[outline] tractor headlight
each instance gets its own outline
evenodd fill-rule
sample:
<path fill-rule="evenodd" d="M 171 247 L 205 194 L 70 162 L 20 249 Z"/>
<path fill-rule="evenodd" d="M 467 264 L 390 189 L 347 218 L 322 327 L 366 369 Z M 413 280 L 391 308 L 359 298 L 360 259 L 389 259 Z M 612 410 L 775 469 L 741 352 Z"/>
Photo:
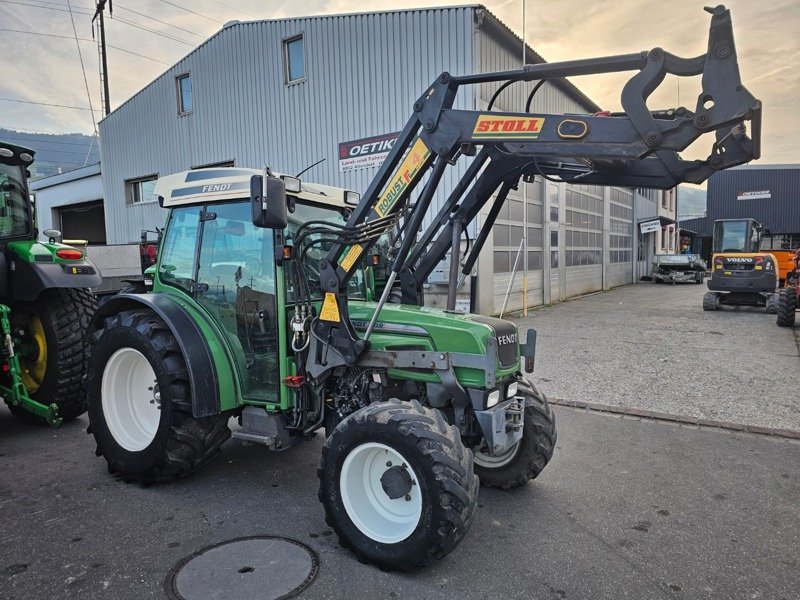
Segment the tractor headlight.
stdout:
<path fill-rule="evenodd" d="M 518 390 L 518 382 L 514 382 L 510 383 L 507 387 L 507 391 L 506 395 L 507 399 L 513 398 L 516 397 Z"/>
<path fill-rule="evenodd" d="M 494 390 L 487 395 L 486 406 L 488 408 L 495 406 L 499 402 L 500 398 L 500 390 Z"/>

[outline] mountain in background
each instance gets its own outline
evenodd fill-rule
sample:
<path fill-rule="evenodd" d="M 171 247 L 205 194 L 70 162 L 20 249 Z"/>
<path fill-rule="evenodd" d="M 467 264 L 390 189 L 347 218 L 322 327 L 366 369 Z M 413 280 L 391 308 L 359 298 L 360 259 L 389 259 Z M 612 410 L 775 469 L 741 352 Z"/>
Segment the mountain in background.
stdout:
<path fill-rule="evenodd" d="M 69 171 L 99 162 L 100 158 L 97 140 L 82 134 L 53 134 L 20 132 L 12 129 L 0 128 L 0 140 L 13 144 L 29 148 L 35 151 L 35 160 L 31 168 L 32 180 L 50 176 L 63 172 Z"/>
<path fill-rule="evenodd" d="M 678 193 L 678 216 L 682 219 L 690 216 L 697 217 L 704 216 L 706 209 L 706 190 L 698 188 L 685 186 L 679 186 Z"/>

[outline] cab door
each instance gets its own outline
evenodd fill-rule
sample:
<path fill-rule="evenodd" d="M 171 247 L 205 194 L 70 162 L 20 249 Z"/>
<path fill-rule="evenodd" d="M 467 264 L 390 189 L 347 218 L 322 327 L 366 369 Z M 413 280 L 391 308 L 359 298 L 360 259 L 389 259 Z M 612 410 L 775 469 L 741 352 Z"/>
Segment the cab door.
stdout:
<path fill-rule="evenodd" d="M 245 398 L 273 403 L 278 398 L 279 378 L 276 283 L 272 231 L 254 227 L 251 220 L 249 201 L 234 202 L 207 205 L 200 217 L 201 227 L 195 299 L 221 327 L 234 354 Z"/>

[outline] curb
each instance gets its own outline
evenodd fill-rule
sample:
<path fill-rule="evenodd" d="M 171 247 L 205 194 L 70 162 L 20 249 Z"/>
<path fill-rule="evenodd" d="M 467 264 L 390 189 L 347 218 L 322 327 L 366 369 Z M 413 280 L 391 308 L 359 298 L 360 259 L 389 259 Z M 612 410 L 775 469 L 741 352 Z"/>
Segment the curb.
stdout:
<path fill-rule="evenodd" d="M 762 435 L 796 440 L 800 440 L 800 431 L 777 428 L 773 428 L 729 422 L 661 412 L 617 405 L 609 405 L 580 401 L 568 400 L 548 397 L 549 404 L 585 410 L 589 412 L 596 412 L 637 417 L 645 419 L 675 423 L 713 429 L 717 429 Z"/>

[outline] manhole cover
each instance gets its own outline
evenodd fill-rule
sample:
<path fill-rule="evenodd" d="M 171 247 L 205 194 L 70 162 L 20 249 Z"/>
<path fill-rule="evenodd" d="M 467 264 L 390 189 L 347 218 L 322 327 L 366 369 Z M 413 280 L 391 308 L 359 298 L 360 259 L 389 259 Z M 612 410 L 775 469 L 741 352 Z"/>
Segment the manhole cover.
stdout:
<path fill-rule="evenodd" d="M 318 571 L 318 559 L 313 550 L 296 541 L 285 538 L 266 536 L 256 536 L 232 540 L 203 549 L 180 562 L 168 576 L 167 585 L 174 598 L 181 600 L 228 600 L 232 598 L 244 600 L 270 600 L 293 597 L 312 583 Z"/>

